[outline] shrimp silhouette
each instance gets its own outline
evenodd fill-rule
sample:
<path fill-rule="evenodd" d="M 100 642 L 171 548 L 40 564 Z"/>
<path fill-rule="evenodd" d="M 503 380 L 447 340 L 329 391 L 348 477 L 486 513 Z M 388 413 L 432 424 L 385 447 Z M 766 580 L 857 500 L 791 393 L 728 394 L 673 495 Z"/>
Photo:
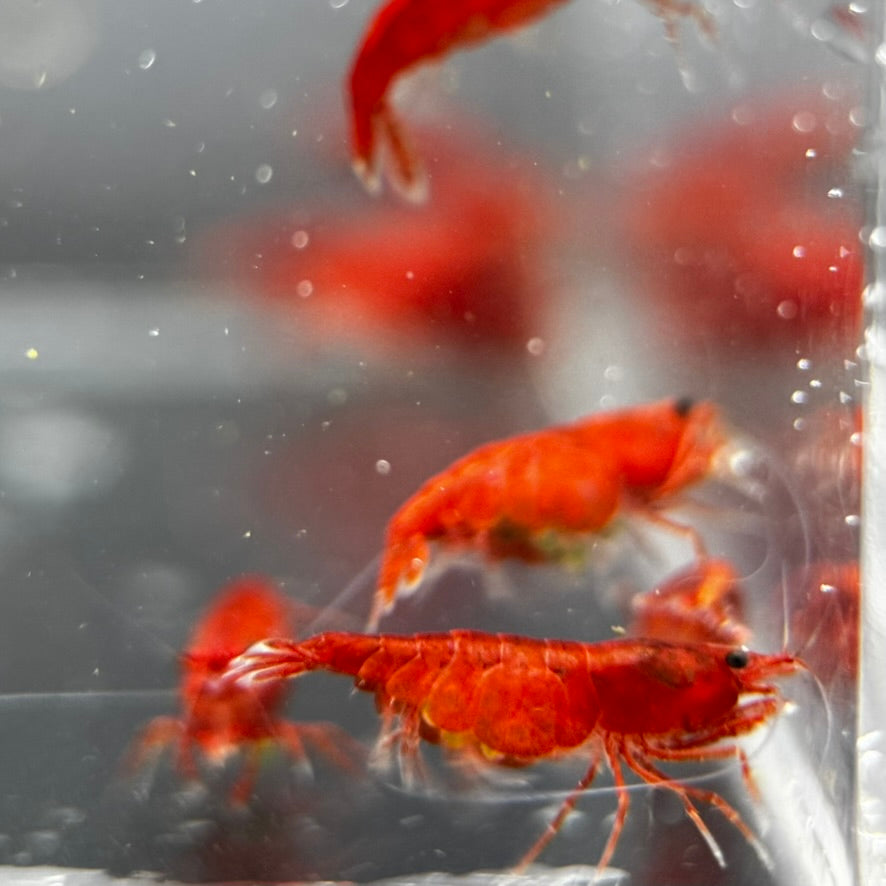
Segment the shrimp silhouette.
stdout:
<path fill-rule="evenodd" d="M 768 866 L 768 853 L 733 807 L 717 793 L 671 779 L 654 763 L 739 759 L 747 789 L 756 797 L 747 756 L 734 740 L 776 716 L 783 704 L 779 688 L 769 681 L 806 667 L 799 659 L 787 654 L 763 655 L 720 644 L 680 644 L 632 639 L 587 643 L 458 630 L 408 636 L 326 632 L 299 642 L 271 639 L 256 645 L 231 663 L 227 678 L 236 683 L 278 685 L 280 680 L 310 671 L 325 670 L 352 676 L 358 689 L 374 693 L 384 722 L 377 749 L 382 752 L 398 747 L 401 767 L 407 777 L 420 770 L 419 739 L 438 742 L 453 752 L 500 765 L 520 766 L 581 752 L 591 759 L 587 770 L 544 831 L 519 862 L 518 870 L 530 865 L 554 837 L 582 793 L 590 787 L 604 759 L 612 771 L 618 796 L 617 816 L 599 862 L 600 870 L 611 860 L 628 813 L 629 799 L 622 764 L 648 783 L 673 791 L 721 866 L 726 866 L 722 852 L 702 819 L 694 801 L 711 804 L 737 828 Z"/>
<path fill-rule="evenodd" d="M 365 759 L 365 749 L 333 723 L 291 723 L 278 716 L 287 694 L 285 684 L 266 684 L 247 687 L 221 679 L 229 663 L 252 644 L 266 636 L 292 632 L 295 605 L 262 576 L 246 574 L 225 587 L 196 626 L 181 660 L 183 675 L 180 689 L 181 717 L 158 716 L 145 727 L 128 752 L 123 765 L 124 773 L 138 772 L 150 758 L 173 746 L 177 770 L 190 781 L 199 779 L 197 752 L 212 766 L 219 767 L 234 753 L 244 753 L 245 763 L 231 791 L 231 801 L 240 804 L 247 802 L 258 774 L 263 748 L 272 743 L 280 744 L 303 766 L 309 766 L 305 743 L 312 746 L 339 767 L 358 774 Z"/>
<path fill-rule="evenodd" d="M 683 400 L 666 401 L 587 417 L 572 424 L 529 433 L 481 446 L 426 482 L 395 514 L 388 524 L 378 581 L 367 628 L 374 631 L 381 616 L 392 608 L 398 595 L 417 587 L 431 558 L 431 542 L 448 549 L 475 549 L 490 559 L 517 558 L 531 563 L 569 560 L 582 537 L 611 530 L 617 517 L 635 514 L 690 538 L 699 557 L 705 557 L 704 543 L 692 527 L 672 521 L 661 510 L 679 501 L 682 491 L 711 474 L 714 458 L 729 438 L 712 403 Z"/>
<path fill-rule="evenodd" d="M 397 191 L 410 200 L 421 201 L 426 197 L 427 188 L 421 164 L 390 106 L 390 94 L 394 81 L 417 65 L 494 38 L 538 19 L 554 8 L 564 4 L 566 0 L 454 0 L 445 4 L 428 0 L 388 0 L 372 20 L 361 42 L 349 75 L 352 153 L 354 170 L 370 192 L 379 191 L 383 170 Z M 664 20 L 668 37 L 675 40 L 677 18 L 691 15 L 705 33 L 713 34 L 713 23 L 702 7 L 688 0 L 647 0 L 647 4 Z"/>
<path fill-rule="evenodd" d="M 670 576 L 659 586 L 648 592 L 634 596 L 631 601 L 633 618 L 628 628 L 628 635 L 650 639 L 658 639 L 681 643 L 706 642 L 740 646 L 749 643 L 751 633 L 744 621 L 742 594 L 739 578 L 732 564 L 723 559 L 707 559 L 698 561 Z"/>

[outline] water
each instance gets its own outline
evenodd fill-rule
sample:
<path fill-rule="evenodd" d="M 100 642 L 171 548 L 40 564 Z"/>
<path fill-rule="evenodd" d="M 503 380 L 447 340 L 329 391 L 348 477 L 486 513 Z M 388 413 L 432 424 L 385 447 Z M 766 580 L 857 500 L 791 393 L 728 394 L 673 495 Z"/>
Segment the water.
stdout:
<path fill-rule="evenodd" d="M 296 4 L 264 0 L 179 4 L 75 0 L 0 7 L 0 306 L 0 584 L 5 598 L 0 647 L 0 875 L 29 883 L 89 883 L 157 875 L 190 882 L 311 880 L 499 882 L 538 836 L 589 763 L 588 757 L 480 772 L 425 745 L 427 785 L 406 785 L 394 770 L 356 778 L 309 747 L 310 767 L 294 765 L 282 748 L 267 751 L 248 806 L 231 803 L 237 758 L 185 780 L 170 754 L 127 774 L 120 762 L 148 721 L 179 713 L 177 656 L 218 588 L 242 572 L 266 573 L 321 626 L 360 630 L 367 614 L 386 520 L 426 479 L 481 443 L 601 411 L 681 395 L 718 403 L 737 443 L 725 474 L 692 492 L 692 503 L 667 513 L 698 528 L 710 552 L 735 567 L 752 649 L 801 653 L 814 673 L 782 680 L 788 707 L 745 741 L 759 798 L 753 800 L 734 760 L 664 765 L 670 776 L 725 797 L 767 849 L 770 866 L 718 809 L 697 804 L 726 862 L 722 869 L 674 793 L 631 782 L 629 811 L 610 871 L 612 882 L 694 884 L 855 883 L 880 883 L 882 726 L 875 704 L 864 715 L 856 749 L 859 534 L 877 548 L 877 493 L 860 491 L 861 413 L 868 387 L 866 357 L 881 365 L 877 333 L 861 349 L 867 247 L 880 256 L 881 216 L 864 218 L 875 184 L 870 76 L 877 56 L 878 9 L 764 2 L 710 5 L 715 37 L 679 19 L 674 43 L 643 4 L 573 2 L 530 27 L 416 71 L 396 86 L 392 104 L 428 172 L 426 204 L 365 192 L 350 168 L 344 81 L 373 8 L 354 3 Z M 597 642 L 629 628 L 633 599 L 694 559 L 687 539 L 636 520 L 596 539 L 577 569 L 444 557 L 425 585 L 381 621 L 385 632 L 474 628 Z M 590 880 L 619 806 L 611 775 L 601 775 L 527 876 L 549 884 Z M 282 721 L 331 722 L 371 747 L 380 727 L 372 699 L 341 676 L 311 675 L 278 712 Z M 865 597 L 864 675 L 880 653 L 876 598 Z M 856 827 L 855 764 L 865 793 Z M 864 428 L 879 433 L 876 405 Z"/>

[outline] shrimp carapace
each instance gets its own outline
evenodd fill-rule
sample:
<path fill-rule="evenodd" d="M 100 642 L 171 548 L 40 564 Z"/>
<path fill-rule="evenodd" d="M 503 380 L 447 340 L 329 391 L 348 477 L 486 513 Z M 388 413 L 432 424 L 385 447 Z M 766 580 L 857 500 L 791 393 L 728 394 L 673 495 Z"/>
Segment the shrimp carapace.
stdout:
<path fill-rule="evenodd" d="M 806 667 L 798 658 L 785 654 L 765 655 L 722 644 L 679 644 L 637 639 L 619 639 L 592 644 L 459 630 L 444 633 L 403 636 L 326 632 L 300 642 L 270 639 L 251 648 L 231 665 L 227 678 L 236 683 L 272 683 L 310 671 L 325 670 L 352 676 L 358 689 L 374 693 L 384 723 L 377 749 L 398 748 L 402 771 L 407 776 L 420 770 L 420 739 L 437 742 L 452 752 L 500 765 L 525 765 L 581 752 L 590 760 L 588 769 L 544 832 L 520 860 L 520 869 L 531 863 L 555 835 L 583 791 L 589 787 L 604 759 L 613 772 L 619 809 L 598 865 L 605 868 L 613 855 L 628 812 L 629 798 L 622 767 L 626 766 L 644 781 L 673 791 L 722 866 L 725 859 L 694 803 L 708 803 L 725 816 L 769 863 L 766 851 L 734 808 L 714 792 L 671 779 L 655 763 L 738 759 L 749 791 L 756 796 L 745 753 L 734 740 L 775 717 L 784 703 L 774 679 Z"/>
<path fill-rule="evenodd" d="M 588 536 L 609 531 L 618 517 L 635 515 L 689 538 L 699 558 L 705 555 L 704 543 L 693 527 L 670 520 L 662 510 L 679 502 L 682 492 L 711 474 L 714 457 L 730 438 L 716 408 L 711 402 L 674 399 L 589 416 L 572 424 L 553 427 L 486 444 L 469 453 L 426 482 L 392 517 L 387 528 L 378 581 L 368 624 L 373 631 L 382 615 L 392 608 L 398 595 L 417 587 L 432 557 L 431 544 L 450 550 L 474 550 L 490 560 L 516 558 L 530 563 L 568 561 Z"/>

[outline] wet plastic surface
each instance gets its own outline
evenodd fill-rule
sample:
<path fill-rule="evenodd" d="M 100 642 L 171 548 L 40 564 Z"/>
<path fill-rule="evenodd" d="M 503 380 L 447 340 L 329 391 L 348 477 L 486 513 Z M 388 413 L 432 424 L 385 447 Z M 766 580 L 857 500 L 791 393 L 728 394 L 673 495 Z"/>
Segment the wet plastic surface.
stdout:
<path fill-rule="evenodd" d="M 225 2 L 70 2 L 42 4 L 32 29 L 53 51 L 28 50 L 25 4 L 0 5 L 0 32 L 18 31 L 25 61 L 0 50 L 2 257 L 0 344 L 0 585 L 4 593 L 0 643 L 0 876 L 6 883 L 128 883 L 135 872 L 189 882 L 348 880 L 498 886 L 519 859 L 588 764 L 584 757 L 477 777 L 428 745 L 429 786 L 404 786 L 394 770 L 356 779 L 314 756 L 310 774 L 272 749 L 246 809 L 229 803 L 237 759 L 189 784 L 167 756 L 133 776 L 120 771 L 125 751 L 150 719 L 178 711 L 176 656 L 216 590 L 236 575 L 260 570 L 318 613 L 303 632 L 331 625 L 360 630 L 370 606 L 372 568 L 388 517 L 426 478 L 482 442 L 615 406 L 682 394 L 716 400 L 756 461 L 744 489 L 712 481 L 693 494 L 702 506 L 683 514 L 740 573 L 754 649 L 800 651 L 820 678 L 784 681 L 791 707 L 747 742 L 761 802 L 750 800 L 736 765 L 674 766 L 673 775 L 725 795 L 772 852 L 771 872 L 717 810 L 701 809 L 728 862 L 720 869 L 674 795 L 636 784 L 611 881 L 636 886 L 853 882 L 853 783 L 858 602 L 831 603 L 844 589 L 818 566 L 857 560 L 859 509 L 857 405 L 866 380 L 857 345 L 859 258 L 847 236 L 861 220 L 869 11 L 762 2 L 712 6 L 720 37 L 707 43 L 685 22 L 676 48 L 665 41 L 661 22 L 640 4 L 573 4 L 535 27 L 419 74 L 397 100 L 432 169 L 430 203 L 414 208 L 364 194 L 349 171 L 340 84 L 369 9 L 352 3 Z M 631 599 L 692 558 L 688 545 L 640 525 L 596 539 L 585 571 L 458 557 L 381 623 L 386 632 L 470 628 L 590 641 L 609 638 L 631 618 Z M 565 886 L 589 881 L 618 804 L 608 775 L 585 796 L 526 881 Z M 372 702 L 346 679 L 320 675 L 298 681 L 284 715 L 293 722 L 331 720 L 370 746 L 380 727 Z M 791 276 L 803 253 L 768 253 L 782 231 L 838 248 L 837 272 Z M 413 300 L 404 279 L 427 285 Z M 336 291 L 354 296 L 336 309 Z"/>

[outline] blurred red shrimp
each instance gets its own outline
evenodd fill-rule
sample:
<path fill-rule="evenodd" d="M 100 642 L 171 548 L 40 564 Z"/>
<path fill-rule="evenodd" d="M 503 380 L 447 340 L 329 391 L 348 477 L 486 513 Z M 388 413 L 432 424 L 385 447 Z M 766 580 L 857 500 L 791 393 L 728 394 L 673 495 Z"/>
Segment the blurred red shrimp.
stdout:
<path fill-rule="evenodd" d="M 858 672 L 860 626 L 860 568 L 857 560 L 816 562 L 800 573 L 800 581 L 803 592 L 798 599 L 791 617 L 792 638 L 803 650 L 810 669 L 827 688 L 850 692 L 847 701 L 854 699 Z"/>
<path fill-rule="evenodd" d="M 743 603 L 739 578 L 730 561 L 718 559 L 705 559 L 693 563 L 688 567 L 668 577 L 658 588 L 632 597 L 631 604 L 633 618 L 626 632 L 631 636 L 680 643 L 708 642 L 736 646 L 746 645 L 750 639 L 751 632 L 744 622 Z"/>
<path fill-rule="evenodd" d="M 180 690 L 181 716 L 155 718 L 142 731 L 124 758 L 124 771 L 131 774 L 141 769 L 147 760 L 170 746 L 174 749 L 176 766 L 183 777 L 195 781 L 199 776 L 198 756 L 216 768 L 237 752 L 245 754 L 244 766 L 231 792 L 233 802 L 246 803 L 258 774 L 263 747 L 271 743 L 284 747 L 299 764 L 307 765 L 306 743 L 346 770 L 358 772 L 364 755 L 362 746 L 332 723 L 290 723 L 279 716 L 288 691 L 284 684 L 268 684 L 245 687 L 219 679 L 232 659 L 265 636 L 293 633 L 295 604 L 281 594 L 269 580 L 259 575 L 244 575 L 222 589 L 194 630 L 181 659 L 183 675 Z"/>
<path fill-rule="evenodd" d="M 570 225 L 554 183 L 541 175 L 530 157 L 505 150 L 470 120 L 457 119 L 458 138 L 434 128 L 421 130 L 421 144 L 439 158 L 437 198 L 419 213 L 401 203 L 376 203 L 359 207 L 315 199 L 215 226 L 202 235 L 197 251 L 200 274 L 234 280 L 291 323 L 305 351 L 355 349 L 389 363 L 407 355 L 410 361 L 468 357 L 524 359 L 530 339 L 545 335 L 550 299 L 539 299 L 539 291 L 552 289 L 549 253 Z M 501 188 L 501 168 L 508 169 L 509 187 Z"/>
<path fill-rule="evenodd" d="M 352 163 L 354 170 L 370 192 L 379 191 L 383 173 L 396 190 L 409 200 L 420 201 L 426 197 L 426 183 L 421 164 L 389 104 L 393 83 L 415 66 L 492 39 L 538 19 L 566 0 L 456 0 L 446 3 L 423 0 L 388 0 L 375 15 L 364 34 L 349 75 L 348 86 L 351 125 Z M 713 32 L 711 21 L 703 7 L 688 0 L 645 0 L 655 13 L 664 19 L 669 37 L 674 37 L 676 18 L 691 15 L 708 34 Z"/>
<path fill-rule="evenodd" d="M 577 422 L 493 442 L 474 450 L 428 481 L 397 511 L 388 524 L 377 586 L 368 624 L 374 630 L 381 616 L 392 608 L 398 595 L 417 587 L 432 557 L 431 544 L 452 550 L 473 549 L 491 559 L 515 558 L 530 562 L 557 562 L 574 557 L 588 535 L 610 531 L 618 517 L 636 515 L 689 537 L 700 557 L 704 555 L 703 542 L 692 527 L 669 520 L 661 510 L 679 501 L 682 491 L 711 474 L 714 457 L 729 439 L 713 403 L 668 399 L 657 403 L 592 415 Z"/>
<path fill-rule="evenodd" d="M 638 288 L 649 293 L 648 308 L 656 312 L 658 326 L 683 340 L 700 341 L 740 353 L 781 350 L 787 359 L 810 355 L 810 350 L 843 351 L 857 343 L 860 328 L 863 251 L 858 234 L 863 220 L 859 201 L 852 187 L 848 161 L 859 134 L 846 95 L 836 100 L 804 91 L 736 106 L 722 123 L 684 127 L 669 146 L 658 146 L 649 173 L 633 176 L 622 203 L 623 241 L 634 253 L 637 267 L 650 269 L 648 283 Z M 693 352 L 684 344 L 680 354 Z"/>
<path fill-rule="evenodd" d="M 673 791 L 722 867 L 727 862 L 693 801 L 712 805 L 740 831 L 768 866 L 769 855 L 734 808 L 718 794 L 668 777 L 654 762 L 739 760 L 749 793 L 756 796 L 747 756 L 734 740 L 775 717 L 783 703 L 779 690 L 770 680 L 806 667 L 800 660 L 787 654 L 763 655 L 721 644 L 677 644 L 642 639 L 619 639 L 592 644 L 459 630 L 443 633 L 406 636 L 326 632 L 300 642 L 272 639 L 256 645 L 232 663 L 227 678 L 236 683 L 278 685 L 281 680 L 310 671 L 325 670 L 352 676 L 358 689 L 374 693 L 384 723 L 376 749 L 382 754 L 397 746 L 405 778 L 420 770 L 419 740 L 438 742 L 450 751 L 474 760 L 519 767 L 583 752 L 590 758 L 589 767 L 542 834 L 518 862 L 518 870 L 527 867 L 552 840 L 581 795 L 591 785 L 604 759 L 614 776 L 619 806 L 597 870 L 604 868 L 612 858 L 628 812 L 629 799 L 622 764 L 646 782 Z"/>

